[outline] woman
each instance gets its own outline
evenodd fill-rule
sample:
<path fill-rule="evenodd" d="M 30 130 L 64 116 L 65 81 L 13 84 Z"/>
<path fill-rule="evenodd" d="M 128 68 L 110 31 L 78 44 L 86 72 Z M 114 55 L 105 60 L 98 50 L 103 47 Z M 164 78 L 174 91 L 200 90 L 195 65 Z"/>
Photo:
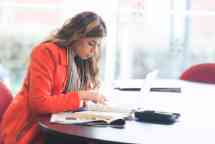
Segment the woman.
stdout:
<path fill-rule="evenodd" d="M 31 59 L 27 74 L 22 88 L 13 101 L 4 115 L 2 125 L 2 135 L 4 138 L 4 144 L 28 144 L 32 142 L 37 143 L 41 143 L 42 139 L 39 132 L 37 122 L 40 115 L 79 109 L 85 101 L 91 101 L 100 103 L 104 103 L 105 98 L 99 94 L 96 90 L 99 86 L 98 75 L 99 70 L 98 65 L 99 55 L 102 38 L 106 35 L 106 26 L 100 16 L 92 12 L 82 12 L 74 17 L 63 25 L 61 29 L 49 39 L 41 43 L 32 50 Z"/>

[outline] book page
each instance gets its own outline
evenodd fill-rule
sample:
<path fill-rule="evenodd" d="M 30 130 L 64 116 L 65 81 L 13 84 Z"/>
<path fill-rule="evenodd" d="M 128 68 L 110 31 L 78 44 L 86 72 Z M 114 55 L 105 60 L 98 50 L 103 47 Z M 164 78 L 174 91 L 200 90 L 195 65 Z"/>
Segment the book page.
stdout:
<path fill-rule="evenodd" d="M 108 105 L 98 104 L 92 103 L 88 103 L 86 107 L 85 106 L 85 110 L 90 111 L 104 112 L 108 112 L 117 113 L 125 114 L 125 115 L 130 113 L 132 110 L 128 108 L 115 106 L 111 105 L 113 106 Z"/>
<path fill-rule="evenodd" d="M 109 106 L 99 105 L 96 104 L 92 105 L 88 105 L 85 110 L 78 112 L 65 112 L 52 114 L 50 121 L 51 122 L 55 123 L 68 124 L 79 124 L 88 122 L 99 121 L 103 121 L 107 123 L 107 124 L 117 119 L 123 119 L 129 116 L 130 112 L 129 114 L 130 111 L 126 110 L 113 108 Z M 114 110 L 116 111 L 113 111 Z"/>

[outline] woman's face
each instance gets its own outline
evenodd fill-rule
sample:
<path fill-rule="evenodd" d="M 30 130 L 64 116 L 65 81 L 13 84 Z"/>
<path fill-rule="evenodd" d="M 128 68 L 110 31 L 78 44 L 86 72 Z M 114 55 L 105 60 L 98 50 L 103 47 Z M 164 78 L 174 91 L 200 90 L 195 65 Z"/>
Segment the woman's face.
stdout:
<path fill-rule="evenodd" d="M 79 56 L 82 59 L 87 59 L 92 57 L 97 53 L 99 48 L 100 48 L 101 44 L 102 38 L 95 37 L 91 37 L 89 38 L 82 38 L 78 41 L 76 42 L 74 46 L 74 50 L 75 54 Z"/>

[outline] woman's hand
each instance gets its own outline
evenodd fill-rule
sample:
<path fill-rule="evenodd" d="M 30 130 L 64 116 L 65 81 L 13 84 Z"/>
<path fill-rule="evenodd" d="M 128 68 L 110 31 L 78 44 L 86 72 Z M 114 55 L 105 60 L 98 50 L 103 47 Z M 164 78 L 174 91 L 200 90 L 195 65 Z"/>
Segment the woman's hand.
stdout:
<path fill-rule="evenodd" d="M 105 104 L 106 98 L 97 91 L 93 90 L 82 90 L 84 91 L 80 91 L 78 92 L 81 100 L 88 101 L 92 101 L 96 103 L 98 103 Z"/>

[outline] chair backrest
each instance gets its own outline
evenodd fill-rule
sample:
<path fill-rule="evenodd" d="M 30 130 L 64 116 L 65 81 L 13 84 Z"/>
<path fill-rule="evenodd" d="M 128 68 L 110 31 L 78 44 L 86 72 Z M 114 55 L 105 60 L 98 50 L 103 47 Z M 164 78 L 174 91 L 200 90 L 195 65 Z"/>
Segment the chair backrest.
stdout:
<path fill-rule="evenodd" d="M 2 117 L 8 106 L 12 100 L 13 99 L 12 94 L 5 84 L 4 83 L 0 81 L 0 125 L 1 127 L 1 123 Z M 0 144 L 2 144 L 2 140 L 1 135 L 0 136 Z M 1 134 L 1 128 L 0 130 L 0 134 Z"/>
<path fill-rule="evenodd" d="M 197 64 L 192 66 L 184 71 L 180 77 L 181 80 L 184 80 L 196 82 L 208 83 L 215 84 L 215 63 L 204 63 L 202 64 Z"/>

